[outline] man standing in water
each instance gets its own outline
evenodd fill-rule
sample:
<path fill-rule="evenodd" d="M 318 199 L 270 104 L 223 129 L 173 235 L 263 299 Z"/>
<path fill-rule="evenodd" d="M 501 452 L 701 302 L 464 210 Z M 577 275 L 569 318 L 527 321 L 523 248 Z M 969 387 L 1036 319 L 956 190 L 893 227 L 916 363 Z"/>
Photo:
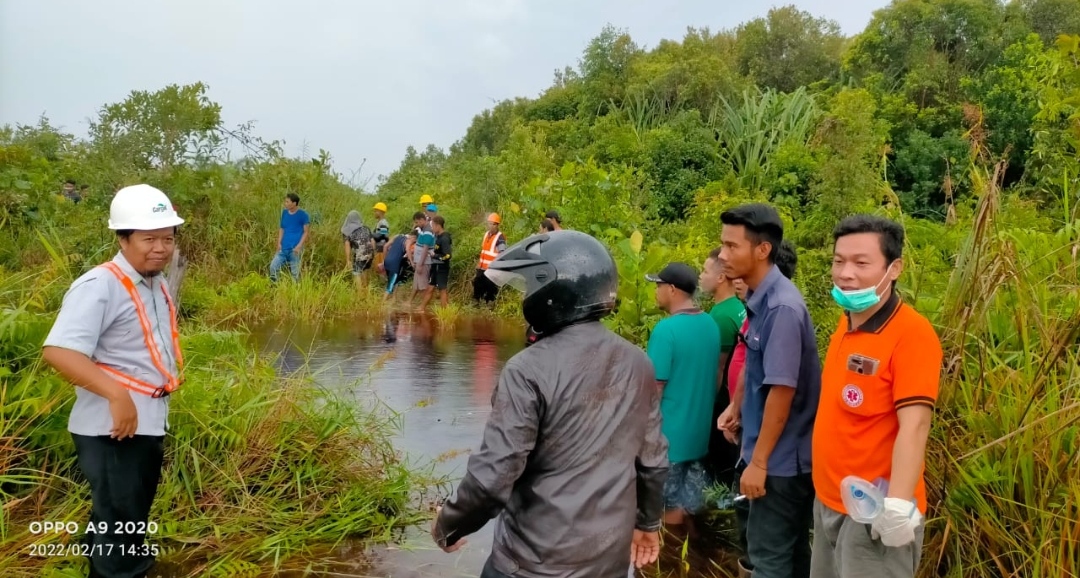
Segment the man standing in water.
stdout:
<path fill-rule="evenodd" d="M 114 533 L 118 525 L 145 528 L 161 473 L 169 396 L 180 386 L 182 365 L 178 337 L 176 312 L 161 274 L 173 255 L 176 228 L 185 221 L 178 217 L 164 193 L 148 185 L 135 185 L 119 190 L 111 203 L 109 226 L 117 235 L 120 251 L 113 260 L 90 270 L 72 284 L 43 347 L 43 359 L 74 385 L 76 398 L 68 424 L 76 449 L 79 468 L 90 485 L 92 501 L 91 523 L 108 527 L 104 533 L 86 534 L 90 550 L 90 578 L 143 577 L 154 564 L 156 544 L 144 551 L 144 532 Z"/>
<path fill-rule="evenodd" d="M 809 531 L 812 523 L 814 493 L 811 475 L 811 439 L 820 391 L 821 375 L 813 325 L 800 292 L 774 265 L 782 242 L 783 225 L 775 209 L 765 204 L 747 204 L 722 213 L 722 249 L 719 257 L 729 278 L 741 278 L 748 287 L 747 307 L 749 324 L 745 337 L 747 348 L 741 417 L 743 426 L 741 460 L 746 465 L 740 479 L 740 491 L 751 501 L 745 529 L 754 578 L 806 577 L 809 573 L 810 560 Z M 724 414 L 733 415 L 737 410 L 730 406 Z"/>
<path fill-rule="evenodd" d="M 523 310 L 526 321 L 545 336 L 510 359 L 499 376 L 481 448 L 469 457 L 468 468 L 454 495 L 440 510 L 432 525 L 433 540 L 448 553 L 457 550 L 468 536 L 496 517 L 494 546 L 480 578 L 626 578 L 629 562 L 639 567 L 657 560 L 663 503 L 663 489 L 668 467 L 667 444 L 660 432 L 659 396 L 651 363 L 640 349 L 612 333 L 599 322 L 614 309 L 618 278 L 615 262 L 601 243 L 584 233 L 565 231 L 530 237 L 505 250 L 490 266 L 487 275 L 499 286 L 508 284 L 524 292 Z"/>
<path fill-rule="evenodd" d="M 844 219 L 834 231 L 833 298 L 845 312 L 830 340 L 822 380 L 822 394 L 813 441 L 813 476 L 817 497 L 814 508 L 813 578 L 844 578 L 873 575 L 891 578 L 913 578 L 920 559 L 927 498 L 923 476 L 926 445 L 938 390 L 943 355 L 939 339 L 929 321 L 900 299 L 894 286 L 902 271 L 903 228 L 893 221 L 869 215 L 857 215 Z M 849 474 L 872 482 L 879 477 L 889 481 L 884 510 L 869 527 L 851 519 L 843 503 L 841 482 Z"/>
<path fill-rule="evenodd" d="M 431 263 L 429 284 L 419 309 L 422 311 L 426 309 L 435 291 L 438 290 L 440 294 L 440 301 L 443 308 L 447 307 L 449 303 L 448 287 L 450 271 L 450 261 L 452 257 L 452 238 L 449 232 L 445 230 L 445 219 L 440 215 L 435 215 L 432 219 L 432 231 L 435 236 L 435 242 L 432 252 L 432 263 Z"/>
<path fill-rule="evenodd" d="M 270 265 L 270 278 L 272 282 L 276 282 L 279 271 L 284 264 L 288 263 L 294 280 L 298 280 L 300 269 L 300 253 L 308 237 L 310 229 L 310 219 L 307 213 L 299 208 L 300 198 L 294 193 L 288 193 L 284 201 L 284 208 L 281 214 L 277 244 L 277 252 Z"/>
<path fill-rule="evenodd" d="M 419 211 L 413 214 L 414 230 L 407 249 L 410 264 L 414 273 L 414 288 L 408 304 L 411 306 L 418 295 L 422 298 L 426 294 L 429 284 L 433 249 L 435 244 L 435 235 L 430 226 L 424 213 Z"/>

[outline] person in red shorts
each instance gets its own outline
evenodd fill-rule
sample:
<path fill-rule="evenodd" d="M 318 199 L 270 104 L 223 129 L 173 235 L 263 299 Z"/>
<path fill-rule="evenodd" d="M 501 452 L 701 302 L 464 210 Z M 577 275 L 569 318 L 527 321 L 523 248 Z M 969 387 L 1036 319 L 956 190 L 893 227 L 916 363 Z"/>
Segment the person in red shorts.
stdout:
<path fill-rule="evenodd" d="M 873 575 L 885 578 L 913 578 L 920 559 L 926 508 L 924 461 L 934 405 L 937 398 L 943 356 L 940 341 L 929 321 L 901 300 L 894 287 L 903 267 L 902 254 L 905 233 L 899 224 L 877 216 L 857 215 L 844 219 L 834 231 L 833 300 L 846 311 L 831 338 L 824 364 L 821 393 L 812 444 L 813 480 L 817 498 L 814 505 L 814 535 L 811 568 L 811 578 L 850 578 Z M 842 479 L 854 475 L 871 483 L 880 477 L 888 482 L 883 511 L 868 524 L 857 522 L 849 516 L 842 495 Z"/>

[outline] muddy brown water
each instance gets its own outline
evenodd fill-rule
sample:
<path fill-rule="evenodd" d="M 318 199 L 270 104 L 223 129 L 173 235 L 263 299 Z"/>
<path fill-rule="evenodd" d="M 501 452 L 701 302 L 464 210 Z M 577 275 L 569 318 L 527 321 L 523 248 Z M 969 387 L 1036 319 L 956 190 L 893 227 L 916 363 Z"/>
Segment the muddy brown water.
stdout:
<path fill-rule="evenodd" d="M 325 326 L 262 327 L 254 333 L 262 350 L 279 355 L 279 369 L 286 373 L 302 369 L 305 362 L 317 381 L 329 387 L 348 387 L 360 400 L 369 401 L 375 398 L 401 414 L 401 428 L 393 442 L 412 461 L 421 465 L 433 462 L 436 473 L 448 476 L 455 484 L 464 474 L 469 453 L 478 447 L 490 408 L 491 395 L 502 365 L 524 347 L 524 325 L 482 318 L 460 319 L 451 326 L 443 326 L 429 315 L 399 313 L 379 318 Z M 469 537 L 466 547 L 450 555 L 436 548 L 424 526 L 406 529 L 395 543 L 365 547 L 354 545 L 336 553 L 335 558 L 356 558 L 356 565 L 325 576 L 365 576 L 391 578 L 477 577 L 491 549 L 493 522 L 489 522 L 482 530 Z M 732 557 L 716 540 L 707 540 L 703 546 L 692 546 L 684 560 L 679 548 L 671 547 L 659 566 L 640 576 L 679 576 L 705 578 L 728 575 Z"/>

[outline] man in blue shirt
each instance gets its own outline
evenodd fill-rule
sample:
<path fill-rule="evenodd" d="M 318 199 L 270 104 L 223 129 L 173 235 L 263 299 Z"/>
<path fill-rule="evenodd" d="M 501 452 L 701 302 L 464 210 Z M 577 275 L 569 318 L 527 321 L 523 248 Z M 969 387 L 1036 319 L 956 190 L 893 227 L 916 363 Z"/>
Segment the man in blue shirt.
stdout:
<path fill-rule="evenodd" d="M 821 387 L 821 369 L 812 322 L 800 292 L 774 265 L 783 239 L 783 225 L 774 207 L 763 204 L 747 204 L 724 212 L 721 216 L 722 227 L 720 260 L 729 279 L 742 278 L 748 288 L 747 309 L 749 324 L 745 339 L 747 349 L 744 384 L 720 419 L 726 428 L 743 420 L 740 490 L 751 503 L 744 523 L 750 561 L 755 578 L 804 578 L 809 575 L 810 553 L 809 531 L 812 524 L 814 491 L 811 473 L 811 449 L 812 433 Z"/>
<path fill-rule="evenodd" d="M 310 219 L 307 213 L 299 208 L 300 198 L 294 193 L 287 193 L 284 202 L 284 208 L 281 215 L 277 245 L 277 251 L 270 265 L 270 280 L 276 283 L 279 270 L 284 264 L 288 263 L 294 280 L 298 280 L 300 269 L 300 252 L 308 237 L 310 226 Z"/>

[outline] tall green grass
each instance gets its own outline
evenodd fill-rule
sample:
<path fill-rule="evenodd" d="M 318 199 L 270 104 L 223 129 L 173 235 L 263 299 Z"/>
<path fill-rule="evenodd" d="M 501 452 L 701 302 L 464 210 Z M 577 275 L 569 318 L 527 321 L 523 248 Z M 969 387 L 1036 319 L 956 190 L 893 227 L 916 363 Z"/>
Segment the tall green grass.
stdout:
<path fill-rule="evenodd" d="M 370 274 L 368 279 L 357 282 L 350 273 L 341 273 L 325 278 L 319 278 L 302 270 L 299 281 L 294 281 L 288 274 L 282 273 L 277 284 L 272 284 L 265 275 L 251 273 L 232 282 L 215 285 L 203 277 L 195 277 L 186 282 L 181 292 L 181 313 L 187 317 L 194 317 L 207 324 L 250 324 L 268 319 L 317 321 L 357 316 L 378 311 L 387 306 L 383 278 Z"/>
<path fill-rule="evenodd" d="M 946 372 L 927 461 L 932 503 L 923 576 L 976 577 L 1059 577 L 1080 575 L 1080 439 L 1080 279 L 1076 248 L 1080 238 L 1077 221 L 1067 218 L 1052 231 L 1002 225 L 1014 204 L 1000 193 L 998 185 L 1003 166 L 991 173 L 977 169 L 972 173 L 981 197 L 971 229 L 937 318 L 945 349 Z"/>
<path fill-rule="evenodd" d="M 239 332 L 185 330 L 181 341 L 188 359 L 187 381 L 171 403 L 165 467 L 150 519 L 160 524 L 160 532 L 149 540 L 163 548 L 162 561 L 180 564 L 184 575 L 215 576 L 256 575 L 289 567 L 319 568 L 327 548 L 350 539 L 387 539 L 393 529 L 418 522 L 417 495 L 431 481 L 410 471 L 390 443 L 398 424 L 392 413 L 315 385 L 305 374 L 279 379 L 270 360 L 252 353 Z M 51 300 L 33 292 L 26 276 L 0 275 L 0 457 L 0 576 L 85 575 L 83 559 L 29 557 L 29 544 L 75 538 L 31 536 L 28 523 L 35 520 L 74 521 L 84 525 L 89 513 L 89 491 L 78 473 L 66 422 L 73 396 L 71 386 L 41 364 L 39 349 L 53 318 L 42 305 Z"/>

